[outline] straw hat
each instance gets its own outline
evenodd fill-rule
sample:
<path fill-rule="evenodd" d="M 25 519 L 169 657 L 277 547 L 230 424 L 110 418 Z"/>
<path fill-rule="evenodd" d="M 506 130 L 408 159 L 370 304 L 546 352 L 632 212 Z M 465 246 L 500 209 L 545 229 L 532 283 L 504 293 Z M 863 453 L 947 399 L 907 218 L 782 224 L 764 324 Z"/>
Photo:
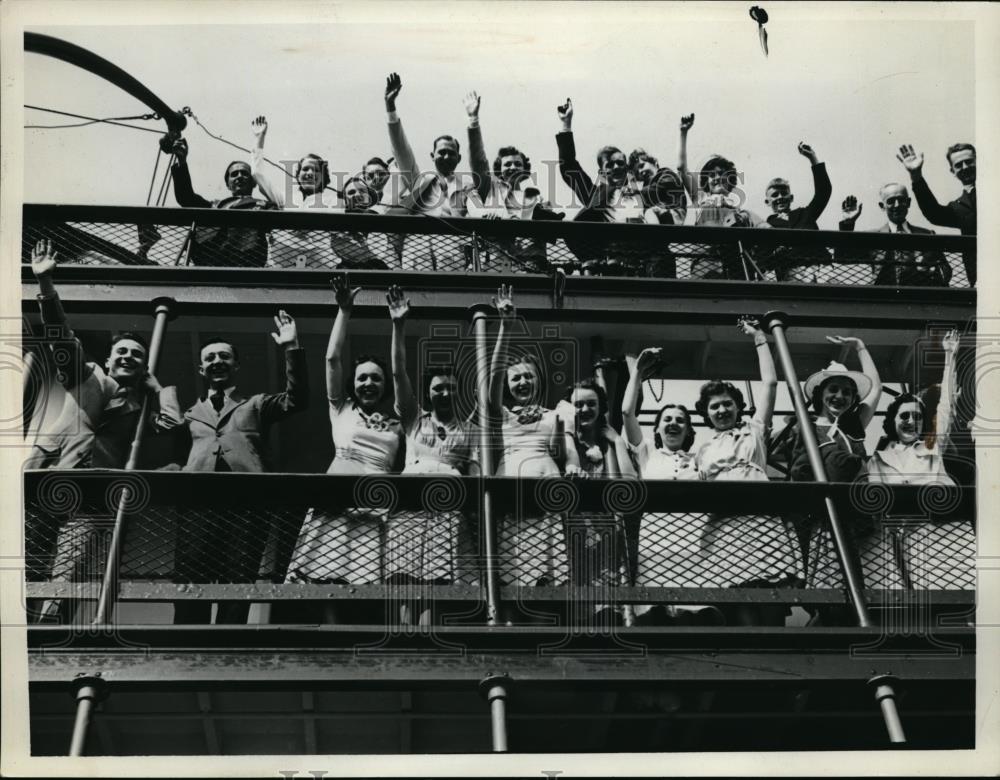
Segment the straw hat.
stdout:
<path fill-rule="evenodd" d="M 811 398 L 814 390 L 822 384 L 828 378 L 840 376 L 852 379 L 857 389 L 859 399 L 866 397 L 872 388 L 872 380 L 862 372 L 848 370 L 845 365 L 832 360 L 827 368 L 813 374 L 805 382 L 805 395 L 807 399 Z"/>

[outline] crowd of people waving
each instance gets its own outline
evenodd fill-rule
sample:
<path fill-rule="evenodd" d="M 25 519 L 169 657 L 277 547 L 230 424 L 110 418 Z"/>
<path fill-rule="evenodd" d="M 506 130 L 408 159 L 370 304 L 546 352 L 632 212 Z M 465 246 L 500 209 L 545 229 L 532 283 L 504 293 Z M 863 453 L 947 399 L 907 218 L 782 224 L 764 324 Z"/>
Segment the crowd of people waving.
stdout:
<path fill-rule="evenodd" d="M 709 154 L 697 169 L 689 164 L 688 139 L 695 125 L 694 113 L 680 119 L 676 169 L 662 165 L 656 156 L 639 147 L 627 154 L 615 145 L 605 145 L 596 153 L 596 171 L 592 176 L 578 158 L 573 132 L 574 110 L 571 98 L 557 107 L 556 151 L 560 176 L 574 197 L 570 204 L 553 204 L 554 192 L 545 197 L 528 155 L 516 145 L 501 145 L 490 162 L 480 121 L 481 97 L 473 91 L 465 97 L 468 167 L 463 167 L 462 143 L 454 135 L 440 134 L 432 141 L 427 170 L 418 161 L 396 108 L 404 84 L 395 72 L 386 78 L 385 101 L 390 160 L 374 155 L 353 173 L 334 173 L 320 154 L 306 153 L 291 166 L 288 181 L 271 179 L 264 152 L 269 123 L 262 115 L 252 121 L 253 146 L 249 161 L 232 161 L 223 175 L 230 196 L 212 201 L 194 193 L 187 164 L 188 145 L 181 137 L 174 142 L 172 174 L 179 206 L 228 209 L 305 209 L 330 213 L 423 215 L 429 217 L 473 217 L 506 220 L 563 220 L 572 212 L 574 221 L 816 230 L 834 190 L 825 164 L 810 144 L 799 142 L 797 151 L 809 162 L 814 190 L 808 202 L 797 207 L 788 179 L 774 176 L 760 189 L 770 213 L 763 217 L 747 208 L 749 186 L 734 161 L 722 154 Z M 551 257 L 544 240 L 527 236 L 486 241 L 475 263 L 469 238 L 451 233 L 382 234 L 374 227 L 366 231 L 278 230 L 216 230 L 196 238 L 192 261 L 208 265 L 241 264 L 273 267 L 426 269 L 458 271 L 509 268 L 542 272 L 559 263 L 582 274 L 620 274 L 672 277 L 678 273 L 669 235 L 654 255 L 611 242 L 566 242 L 575 260 Z M 823 246 L 771 246 L 741 254 L 708 245 L 685 250 L 689 278 L 763 279 L 803 283 L 828 281 L 830 264 L 853 264 L 852 284 L 949 286 L 954 269 L 940 252 L 834 252 Z M 923 176 L 923 155 L 906 144 L 897 153 L 921 212 L 929 223 L 957 229 L 964 235 L 976 234 L 976 149 L 969 143 L 956 143 L 946 150 L 947 165 L 962 186 L 961 195 L 946 205 L 939 204 Z M 887 181 L 879 190 L 878 205 L 887 218 L 880 233 L 932 233 L 907 221 L 911 195 L 905 184 Z M 853 194 L 843 200 L 840 230 L 852 231 L 864 205 Z M 974 252 L 961 256 L 970 286 L 976 279 Z"/>
<path fill-rule="evenodd" d="M 660 364 L 660 349 L 647 348 L 628 361 L 629 377 L 621 401 L 622 430 L 613 428 L 608 390 L 597 375 L 568 386 L 559 402 L 550 409 L 544 361 L 509 341 L 517 313 L 511 286 L 504 284 L 493 300 L 498 327 L 489 368 L 486 403 L 497 476 L 521 478 L 606 478 L 651 480 L 768 481 L 772 421 L 778 382 L 768 338 L 756 322 L 742 319 L 740 326 L 756 354 L 760 385 L 751 410 L 742 392 L 730 382 L 706 381 L 690 408 L 683 398 L 665 398 L 648 437 L 639 422 L 639 386 Z M 282 309 L 275 318 L 274 341 L 285 353 L 286 385 L 282 392 L 244 396 L 236 387 L 239 353 L 227 337 L 208 337 L 200 350 L 199 372 L 205 385 L 203 398 L 182 413 L 174 387 L 164 388 L 148 372 L 148 346 L 136 333 L 118 336 L 104 365 L 86 361 L 60 303 L 54 282 L 58 256 L 49 242 L 41 242 L 32 255 L 43 321 L 63 342 L 78 345 L 81 371 L 57 374 L 62 387 L 58 408 L 35 409 L 45 440 L 33 445 L 29 468 L 123 467 L 144 393 L 156 395 L 144 424 L 154 433 L 187 432 L 190 454 L 174 467 L 189 471 L 274 471 L 265 436 L 269 427 L 309 408 L 307 362 L 293 318 Z M 575 582 L 677 587 L 841 586 L 827 526 L 767 512 L 672 513 L 666 508 L 641 518 L 634 560 L 628 544 L 613 541 L 600 571 L 583 570 L 567 539 L 573 524 L 592 527 L 591 542 L 627 535 L 623 518 L 603 507 L 575 518 L 559 511 L 511 512 L 498 520 L 497 551 L 500 582 L 533 587 Z M 478 398 L 461 398 L 462 378 L 456 365 L 427 365 L 415 386 L 405 350 L 410 301 L 397 285 L 385 294 L 391 326 L 388 360 L 372 353 L 347 357 L 354 300 L 359 291 L 344 273 L 333 281 L 334 316 L 324 363 L 327 412 L 335 454 L 327 473 L 481 475 L 483 437 L 475 410 Z M 882 387 L 877 368 L 861 339 L 830 335 L 829 341 L 855 351 L 861 371 L 835 363 L 806 379 L 804 393 L 811 404 L 824 465 L 830 481 L 955 485 L 945 466 L 955 394 L 955 357 L 960 340 L 953 332 L 943 339 L 945 364 L 934 423 L 921 395 L 900 394 L 884 413 L 884 441 L 874 453 L 866 450 L 865 433 L 877 410 Z M 478 521 L 457 510 L 395 512 L 361 505 L 330 510 L 317 505 L 304 516 L 287 569 L 287 583 L 472 583 L 477 581 Z M 968 522 L 941 523 L 911 518 L 887 537 L 877 519 L 869 524 L 852 524 L 857 554 L 883 587 L 938 587 L 971 574 L 974 539 Z M 261 554 L 245 528 L 217 530 L 192 527 L 187 554 L 227 560 L 227 581 L 253 581 Z M 72 580 L 80 539 L 97 531 L 85 523 L 61 528 L 53 576 Z M 801 437 L 792 435 L 787 457 L 789 479 L 803 482 L 814 479 Z M 721 619 L 745 623 L 782 623 L 783 610 L 747 607 L 723 612 Z M 711 435 L 695 449 L 694 415 L 700 416 Z M 656 620 L 657 609 L 638 609 L 640 619 Z M 344 619 L 330 606 L 326 619 Z"/>

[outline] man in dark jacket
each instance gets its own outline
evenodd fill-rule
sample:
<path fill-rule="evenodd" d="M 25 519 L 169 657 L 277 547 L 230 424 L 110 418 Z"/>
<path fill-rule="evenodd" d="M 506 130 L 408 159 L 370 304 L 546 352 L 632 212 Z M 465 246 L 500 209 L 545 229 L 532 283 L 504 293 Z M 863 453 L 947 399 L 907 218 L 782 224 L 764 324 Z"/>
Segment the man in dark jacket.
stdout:
<path fill-rule="evenodd" d="M 976 183 L 976 150 L 971 144 L 957 143 L 948 148 L 946 155 L 950 171 L 962 184 L 963 191 L 960 196 L 946 205 L 940 204 L 931 191 L 922 173 L 924 155 L 915 151 L 911 145 L 901 145 L 897 158 L 909 172 L 914 196 L 923 215 L 932 224 L 959 229 L 962 235 L 977 235 Z M 970 286 L 974 286 L 976 281 L 976 256 L 974 251 L 963 253 L 963 261 Z"/>
<path fill-rule="evenodd" d="M 253 197 L 255 183 L 249 163 L 241 161 L 233 161 L 227 166 L 224 177 L 230 196 L 219 200 L 210 201 L 194 192 L 187 163 L 188 147 L 185 139 L 179 138 L 172 148 L 175 159 L 171 172 L 175 197 L 178 204 L 183 207 L 241 210 L 272 210 L 278 208 L 272 201 Z M 204 226 L 195 228 L 191 250 L 191 260 L 193 265 L 263 267 L 267 260 L 267 234 L 262 230 L 214 226 Z"/>
<path fill-rule="evenodd" d="M 814 194 L 810 202 L 804 207 L 792 208 L 793 197 L 788 181 L 782 178 L 775 178 L 768 183 L 765 193 L 765 201 L 772 211 L 766 220 L 766 225 L 777 229 L 818 230 L 818 220 L 828 203 L 832 193 L 832 186 L 824 163 L 819 161 L 815 151 L 807 143 L 799 143 L 798 152 L 809 160 L 814 184 Z M 815 265 L 831 262 L 830 255 L 824 247 L 781 246 L 764 253 L 756 258 L 761 267 L 774 269 L 777 281 L 817 282 Z"/>
<path fill-rule="evenodd" d="M 867 253 L 867 258 L 871 264 L 875 285 L 904 286 L 948 286 L 952 275 L 952 268 L 939 250 L 889 249 L 875 249 Z M 888 183 L 881 188 L 879 194 L 879 206 L 885 213 L 888 221 L 877 230 L 883 233 L 925 235 L 933 235 L 933 231 L 910 224 L 907 220 L 911 200 L 905 187 L 897 183 Z M 845 212 L 840 223 L 840 230 L 853 231 L 855 222 L 862 210 L 852 195 L 844 203 Z M 860 258 L 855 257 L 852 262 L 857 262 Z"/>

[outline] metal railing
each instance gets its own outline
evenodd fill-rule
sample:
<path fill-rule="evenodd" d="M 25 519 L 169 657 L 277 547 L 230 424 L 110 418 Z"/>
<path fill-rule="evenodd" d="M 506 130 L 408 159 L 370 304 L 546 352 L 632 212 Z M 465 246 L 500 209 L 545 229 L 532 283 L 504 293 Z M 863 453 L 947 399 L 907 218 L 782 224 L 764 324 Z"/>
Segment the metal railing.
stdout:
<path fill-rule="evenodd" d="M 499 544 L 495 567 L 501 601 L 563 603 L 582 616 L 603 606 L 696 604 L 703 605 L 845 605 L 848 601 L 823 516 L 826 497 L 836 502 L 856 555 L 863 545 L 879 552 L 858 558 L 870 606 L 900 603 L 909 598 L 968 605 L 974 596 L 974 488 L 795 483 L 702 482 L 491 478 L 391 475 L 364 477 L 292 474 L 234 474 L 81 470 L 25 472 L 25 523 L 29 598 L 72 602 L 97 600 L 113 521 L 126 490 L 123 542 L 112 601 L 234 602 L 343 601 L 392 602 L 415 600 L 486 607 L 487 595 L 482 496 L 489 490 L 501 540 L 518 524 L 546 517 L 543 531 L 522 533 L 519 546 Z M 759 527 L 800 544 L 801 566 L 780 582 L 748 584 L 741 580 L 748 538 L 730 537 L 706 552 L 722 521 L 735 516 L 781 519 Z M 326 520 L 322 543 L 308 543 L 307 531 L 321 515 Z M 528 582 L 509 573 L 527 569 L 557 573 Z M 934 559 L 934 564 L 896 576 L 907 567 L 906 562 Z M 470 621 L 483 623 L 482 613 L 471 610 Z"/>
<path fill-rule="evenodd" d="M 551 273 L 560 268 L 567 274 L 705 280 L 716 279 L 834 285 L 870 285 L 894 287 L 969 287 L 976 260 L 976 237 L 907 235 L 872 232 L 803 231 L 768 229 L 545 221 L 463 219 L 411 216 L 162 208 L 26 204 L 23 209 L 22 262 L 29 262 L 31 246 L 44 237 L 53 241 L 65 264 L 322 270 L 349 269 L 450 272 Z"/>

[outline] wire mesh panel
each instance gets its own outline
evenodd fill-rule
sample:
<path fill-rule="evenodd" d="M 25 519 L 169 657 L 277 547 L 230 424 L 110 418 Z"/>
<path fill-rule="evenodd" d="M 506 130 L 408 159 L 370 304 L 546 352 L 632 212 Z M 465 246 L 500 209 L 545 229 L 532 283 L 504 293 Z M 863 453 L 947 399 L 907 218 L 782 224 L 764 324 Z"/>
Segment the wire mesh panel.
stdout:
<path fill-rule="evenodd" d="M 859 563 L 865 586 L 871 589 L 960 590 L 976 590 L 975 558 L 976 554 L 976 539 L 973 525 L 969 520 L 958 517 L 933 519 L 860 517 L 849 519 L 846 524 L 851 545 Z M 829 529 L 824 523 L 817 523 L 808 541 L 809 587 L 834 588 L 844 587 L 843 577 Z"/>
<path fill-rule="evenodd" d="M 506 220 L 494 220 L 263 211 L 249 212 L 197 209 L 115 208 L 29 205 L 25 207 L 22 261 L 29 262 L 31 248 L 40 239 L 52 239 L 64 262 L 92 265 L 180 265 L 290 269 L 396 269 L 437 272 L 551 273 L 557 268 L 574 275 L 780 282 L 818 284 L 941 287 L 969 287 L 975 272 L 975 239 L 969 237 L 840 232 Z"/>
<path fill-rule="evenodd" d="M 630 480 L 498 479 L 483 482 L 471 478 L 386 476 L 346 478 L 325 475 L 193 474 L 181 472 L 42 472 L 28 472 L 25 513 L 27 581 L 97 585 L 104 576 L 117 509 L 125 508 L 117 579 L 198 585 L 280 584 L 277 599 L 304 598 L 291 592 L 303 586 L 313 599 L 347 595 L 342 585 L 394 587 L 406 583 L 456 587 L 456 595 L 485 585 L 484 537 L 478 490 L 492 484 L 497 536 L 495 570 L 500 581 L 515 588 L 517 600 L 573 598 L 570 613 L 578 618 L 627 603 L 722 603 L 698 590 L 741 589 L 749 602 L 767 599 L 750 595 L 753 589 L 843 589 L 842 571 L 821 511 L 810 503 L 850 486 L 775 483 L 679 483 Z M 912 515 L 876 519 L 855 513 L 843 522 L 868 590 L 975 590 L 975 533 L 966 517 L 975 497 L 965 490 L 962 510 L 920 519 Z M 96 599 L 96 588 L 50 591 L 47 597 Z M 688 591 L 680 597 L 635 595 L 658 589 Z M 907 508 L 922 493 L 892 490 Z M 313 589 L 318 585 L 338 585 L 329 594 Z M 158 600 L 173 600 L 166 590 Z"/>

